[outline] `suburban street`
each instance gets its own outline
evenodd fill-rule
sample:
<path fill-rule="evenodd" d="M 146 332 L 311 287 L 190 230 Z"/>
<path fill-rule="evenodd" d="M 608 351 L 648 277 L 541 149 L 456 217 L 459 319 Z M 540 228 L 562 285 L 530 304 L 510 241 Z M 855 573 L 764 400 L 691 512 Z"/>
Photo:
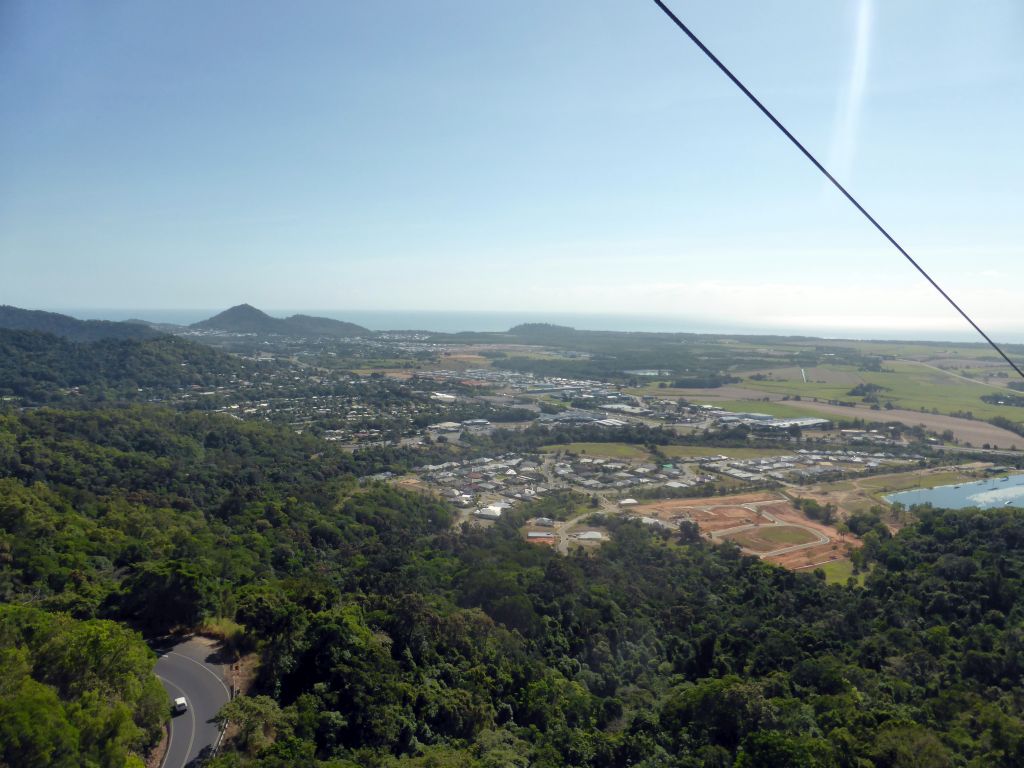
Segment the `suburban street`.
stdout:
<path fill-rule="evenodd" d="M 230 700 L 230 692 L 224 680 L 224 665 L 212 661 L 217 650 L 212 642 L 204 638 L 192 638 L 155 648 L 159 656 L 155 671 L 172 700 L 183 695 L 190 706 L 185 713 L 174 716 L 171 721 L 170 740 L 162 768 L 182 768 L 193 765 L 199 756 L 208 756 L 218 739 L 219 729 L 212 720 L 221 707 Z"/>

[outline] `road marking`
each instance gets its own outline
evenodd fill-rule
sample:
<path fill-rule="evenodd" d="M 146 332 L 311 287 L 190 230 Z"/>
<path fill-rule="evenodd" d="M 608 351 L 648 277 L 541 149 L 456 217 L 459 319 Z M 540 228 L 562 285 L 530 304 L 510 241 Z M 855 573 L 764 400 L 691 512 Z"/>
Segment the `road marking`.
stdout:
<path fill-rule="evenodd" d="M 189 758 L 194 742 L 196 730 L 195 714 L 193 705 L 189 703 L 188 710 L 192 722 L 192 726 L 188 746 L 186 750 L 185 761 L 180 768 L 184 768 L 190 762 Z M 176 689 L 184 696 L 185 692 L 183 689 L 160 675 L 155 676 L 168 685 Z M 170 751 L 171 742 L 173 742 L 173 729 L 174 720 L 172 717 L 171 724 L 171 739 L 168 744 L 168 749 L 161 764 L 160 768 L 163 768 Z"/>
<path fill-rule="evenodd" d="M 202 663 L 197 661 L 186 655 L 180 654 L 171 650 L 168 654 L 185 659 L 200 667 L 216 679 L 223 689 L 230 702 L 230 692 L 222 678 L 213 672 L 209 667 Z"/>

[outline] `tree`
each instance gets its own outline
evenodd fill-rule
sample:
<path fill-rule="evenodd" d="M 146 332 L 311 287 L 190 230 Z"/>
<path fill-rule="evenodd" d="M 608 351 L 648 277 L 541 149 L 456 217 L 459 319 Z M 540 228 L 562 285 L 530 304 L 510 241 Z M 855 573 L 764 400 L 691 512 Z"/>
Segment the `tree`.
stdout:
<path fill-rule="evenodd" d="M 166 631 L 176 627 L 194 627 L 201 623 L 212 607 L 215 594 L 214 584 L 198 564 L 179 560 L 167 560 L 142 565 L 126 583 L 126 592 L 122 605 L 123 614 L 139 624 L 152 630 Z"/>
<path fill-rule="evenodd" d="M 240 696 L 232 700 L 222 707 L 214 719 L 223 727 L 234 725 L 238 730 L 233 742 L 238 749 L 248 755 L 255 756 L 274 742 L 278 735 L 289 731 L 291 726 L 290 719 L 282 711 L 275 700 L 265 695 Z"/>

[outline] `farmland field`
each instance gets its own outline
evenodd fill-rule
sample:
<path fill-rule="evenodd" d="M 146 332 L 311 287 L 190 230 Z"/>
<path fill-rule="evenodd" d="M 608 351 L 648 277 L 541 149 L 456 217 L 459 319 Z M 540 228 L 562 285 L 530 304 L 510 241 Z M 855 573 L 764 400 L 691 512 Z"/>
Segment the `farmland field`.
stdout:
<path fill-rule="evenodd" d="M 895 407 L 912 411 L 933 410 L 946 414 L 969 412 L 981 419 L 1003 416 L 1016 421 L 1024 421 L 1024 408 L 988 404 L 979 399 L 983 395 L 1008 393 L 1007 388 L 968 380 L 955 371 L 942 370 L 928 363 L 902 360 L 885 361 L 882 371 L 867 371 L 848 366 L 821 366 L 805 369 L 807 381 L 803 381 L 799 368 L 788 367 L 759 372 L 767 378 L 760 380 L 744 379 L 744 387 L 776 395 L 799 395 L 805 400 L 839 400 L 862 402 L 863 398 L 849 393 L 857 384 L 866 384 L 881 387 L 876 393 L 880 403 L 891 402 Z"/>
<path fill-rule="evenodd" d="M 744 412 L 763 413 L 779 418 L 819 417 L 820 413 L 816 412 L 813 408 L 804 406 L 799 402 L 784 402 L 772 401 L 768 402 L 756 400 L 724 400 L 711 403 L 714 405 L 725 410 L 736 412 Z"/>

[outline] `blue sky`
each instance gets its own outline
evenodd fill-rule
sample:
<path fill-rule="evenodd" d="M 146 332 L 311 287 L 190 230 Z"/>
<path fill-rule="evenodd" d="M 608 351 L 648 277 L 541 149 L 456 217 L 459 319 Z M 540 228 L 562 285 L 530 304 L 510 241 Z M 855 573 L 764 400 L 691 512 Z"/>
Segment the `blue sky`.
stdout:
<path fill-rule="evenodd" d="M 7 2 L 0 4 L 0 263 L 0 302 L 32 307 L 221 307 L 244 301 L 268 308 L 503 310 L 673 315 L 821 332 L 841 329 L 959 330 L 959 319 L 649 2 L 563 0 L 389 2 Z M 964 4 L 945 0 L 796 0 L 676 2 L 673 8 L 979 320 L 998 333 L 1024 330 L 1019 289 L 1024 275 L 1024 6 L 1011 0 Z"/>

